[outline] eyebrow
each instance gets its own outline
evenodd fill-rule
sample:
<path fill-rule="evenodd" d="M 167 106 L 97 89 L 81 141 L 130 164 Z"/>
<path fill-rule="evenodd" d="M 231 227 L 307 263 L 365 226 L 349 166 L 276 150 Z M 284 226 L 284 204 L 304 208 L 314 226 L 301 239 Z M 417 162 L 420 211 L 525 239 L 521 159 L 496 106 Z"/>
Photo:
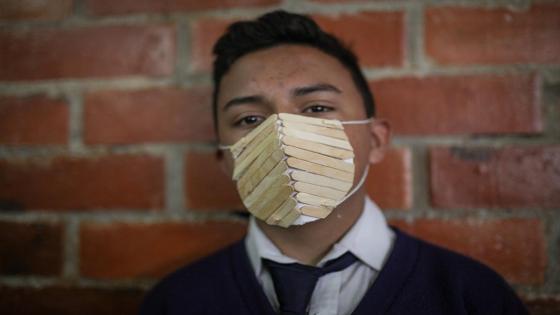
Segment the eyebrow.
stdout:
<path fill-rule="evenodd" d="M 292 90 L 292 95 L 295 97 L 306 96 L 304 95 L 310 94 L 316 92 L 334 92 L 338 94 L 342 94 L 342 91 L 336 87 L 330 84 L 322 83 L 318 84 L 316 84 L 308 86 L 303 87 L 299 87 Z"/>
<path fill-rule="evenodd" d="M 264 97 L 263 96 L 255 95 L 250 95 L 252 96 L 247 96 L 237 97 L 232 99 L 226 103 L 222 110 L 225 111 L 231 107 L 245 104 L 250 103 L 264 103 L 265 101 Z"/>

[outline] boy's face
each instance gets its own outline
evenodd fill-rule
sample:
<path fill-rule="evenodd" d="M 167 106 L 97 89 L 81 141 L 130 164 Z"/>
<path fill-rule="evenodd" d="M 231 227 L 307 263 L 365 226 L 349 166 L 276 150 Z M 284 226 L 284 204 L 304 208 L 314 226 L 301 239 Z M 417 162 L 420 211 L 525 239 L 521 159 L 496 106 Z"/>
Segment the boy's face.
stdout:
<path fill-rule="evenodd" d="M 337 60 L 317 49 L 299 45 L 281 45 L 248 54 L 237 60 L 222 79 L 217 102 L 217 122 L 219 142 L 224 145 L 233 144 L 273 113 L 289 113 L 330 119 L 347 120 L 361 120 L 367 118 L 362 98 L 355 85 L 348 70 Z M 368 162 L 376 162 L 388 136 L 387 126 L 382 124 L 384 134 L 379 134 L 379 127 L 372 127 L 375 123 L 371 125 L 346 125 L 345 129 L 355 153 L 356 172 L 354 183 L 358 181 Z M 229 176 L 233 173 L 233 162 L 230 154 L 226 153 L 222 161 Z"/>

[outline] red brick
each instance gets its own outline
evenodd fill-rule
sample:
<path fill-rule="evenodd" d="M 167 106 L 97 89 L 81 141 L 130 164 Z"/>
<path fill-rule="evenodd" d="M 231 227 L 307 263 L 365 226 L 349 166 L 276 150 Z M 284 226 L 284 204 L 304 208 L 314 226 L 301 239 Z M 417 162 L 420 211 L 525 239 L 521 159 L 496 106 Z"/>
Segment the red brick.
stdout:
<path fill-rule="evenodd" d="M 96 15 L 117 15 L 141 13 L 159 13 L 182 12 L 189 12 L 202 10 L 215 9 L 225 10 L 230 8 L 264 6 L 278 4 L 281 0 L 239 0 L 235 1 L 225 0 L 212 0 L 208 1 L 186 0 L 172 0 L 164 1 L 142 0 L 128 0 L 122 1 L 100 0 L 87 0 L 86 3 L 92 13 Z"/>
<path fill-rule="evenodd" d="M 175 32 L 174 27 L 167 25 L 152 25 L 148 26 L 105 26 L 69 29 L 59 29 L 49 28 L 7 32 L 0 32 L 0 44 L 3 48 L 0 52 L 0 80 L 36 80 L 66 78 L 80 78 L 113 77 L 131 75 L 164 76 L 173 73 L 175 62 Z"/>
<path fill-rule="evenodd" d="M 426 11 L 425 26 L 426 49 L 429 56 L 440 64 L 458 64 L 462 65 L 475 64 L 536 63 L 560 63 L 560 5 L 536 5 L 525 11 L 514 11 L 503 8 L 488 9 L 484 8 L 469 8 L 447 7 L 431 8 Z"/>
<path fill-rule="evenodd" d="M 185 192 L 188 208 L 198 210 L 236 210 L 245 209 L 240 199 L 232 179 L 223 172 L 218 163 L 215 153 L 204 153 L 190 152 L 186 155 L 185 162 L 186 166 L 185 185 Z"/>
<path fill-rule="evenodd" d="M 116 155 L 93 158 L 59 157 L 48 159 L 34 159 L 0 160 L 0 209 L 13 210 L 32 210 L 36 209 L 59 210 L 82 210 L 102 208 L 133 208 L 162 208 L 164 203 L 164 173 L 163 160 L 157 157 L 124 155 Z"/>
<path fill-rule="evenodd" d="M 209 89 L 201 89 L 183 90 L 171 88 L 128 91 L 103 91 L 86 94 L 84 114 L 85 126 L 84 137 L 86 143 L 120 144 L 150 142 L 209 141 L 215 139 L 212 116 L 210 93 Z"/>
<path fill-rule="evenodd" d="M 195 71 L 204 72 L 209 71 L 212 67 L 214 57 L 212 53 L 213 47 L 218 38 L 222 35 L 228 26 L 236 20 L 226 19 L 206 18 L 204 19 L 199 19 L 191 24 L 191 33 L 192 39 L 191 52 L 191 66 Z"/>
<path fill-rule="evenodd" d="M 68 137 L 68 124 L 69 114 L 67 105 L 64 101 L 56 99 L 51 99 L 44 96 L 35 96 L 22 98 L 16 97 L 0 97 L 0 144 L 17 145 L 56 144 L 66 144 Z"/>
<path fill-rule="evenodd" d="M 199 259 L 241 238 L 245 231 L 245 224 L 228 222 L 210 221 L 195 223 L 119 224 L 118 223 L 110 224 L 92 223 L 86 224 L 81 228 L 81 237 L 80 267 L 82 275 L 92 278 L 108 278 L 158 277 L 173 271 L 183 265 Z"/>
<path fill-rule="evenodd" d="M 488 147 L 466 148 L 433 148 L 430 153 L 431 195 L 434 206 L 443 208 L 484 207 L 533 207 L 556 208 L 560 206 L 560 146 L 530 146 L 520 147 L 492 148 Z"/>
<path fill-rule="evenodd" d="M 539 101 L 538 77 L 531 75 L 467 75 L 463 76 L 442 76 L 419 78 L 412 77 L 375 81 L 371 85 L 378 107 L 378 116 L 388 119 L 392 125 L 394 133 L 402 135 L 453 134 L 491 134 L 514 133 L 536 133 L 542 130 Z"/>
<path fill-rule="evenodd" d="M 312 17 L 326 30 L 340 36 L 344 43 L 350 44 L 360 59 L 361 66 L 400 66 L 404 57 L 403 22 L 403 12 L 366 12 L 358 14 L 351 15 L 327 16 L 316 15 Z M 216 41 L 224 32 L 229 25 L 236 21 L 231 19 L 224 19 L 206 18 L 197 21 L 191 25 L 193 42 L 191 52 L 193 69 L 199 71 L 208 71 L 211 67 L 213 61 L 212 48 Z"/>
<path fill-rule="evenodd" d="M 402 12 L 363 12 L 355 14 L 343 14 L 335 16 L 322 16 L 314 15 L 313 17 L 324 30 L 333 33 L 345 43 L 349 45 L 357 55 L 361 66 L 368 67 L 399 66 L 403 65 L 404 53 L 404 25 Z"/>
<path fill-rule="evenodd" d="M 371 166 L 366 182 L 367 191 L 371 198 L 382 208 L 390 208 L 407 209 L 411 207 L 412 197 L 411 158 L 409 149 L 400 148 L 392 148 L 387 151 L 385 158 L 378 164 Z"/>
<path fill-rule="evenodd" d="M 38 20 L 42 21 L 49 20 L 59 20 L 71 14 L 72 10 L 72 0 L 4 0 L 0 2 L 0 20 L 16 21 L 19 20 Z"/>
<path fill-rule="evenodd" d="M 56 275 L 60 274 L 62 268 L 63 246 L 63 233 L 62 226 L 58 224 L 36 223 L 0 222 L 0 258 L 0 274 L 13 275 Z"/>
<path fill-rule="evenodd" d="M 525 303 L 529 309 L 529 313 L 533 315 L 556 315 L 560 314 L 560 296 L 555 296 L 557 297 L 551 296 L 553 297 L 547 297 L 531 299 L 525 299 Z"/>
<path fill-rule="evenodd" d="M 542 223 L 536 219 L 505 219 L 485 220 L 468 218 L 463 220 L 457 219 L 450 220 L 428 219 L 419 219 L 412 223 L 404 221 L 394 221 L 390 223 L 402 229 L 423 239 L 474 258 L 488 265 L 504 276 L 509 281 L 522 284 L 540 284 L 544 282 L 544 277 L 547 261 L 546 248 Z"/>
<path fill-rule="evenodd" d="M 141 301 L 144 294 L 142 290 L 130 288 L 84 288 L 52 286 L 48 287 L 33 288 L 29 287 L 0 287 L 0 308 L 3 315 L 14 315 L 18 314 L 33 315 L 55 314 L 60 315 L 111 315 L 134 314 L 138 312 Z"/>

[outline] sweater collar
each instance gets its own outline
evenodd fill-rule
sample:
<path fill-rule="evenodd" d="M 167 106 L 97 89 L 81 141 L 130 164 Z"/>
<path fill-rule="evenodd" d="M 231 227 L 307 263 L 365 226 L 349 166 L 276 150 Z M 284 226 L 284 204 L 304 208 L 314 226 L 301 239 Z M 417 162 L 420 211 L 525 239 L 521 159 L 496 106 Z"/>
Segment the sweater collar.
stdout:
<path fill-rule="evenodd" d="M 389 228 L 385 219 L 379 207 L 370 199 L 366 197 L 364 208 L 359 218 L 340 240 L 339 242 L 335 243 L 331 249 L 321 260 L 317 266 L 321 266 L 327 261 L 339 257 L 348 251 L 355 255 L 360 261 L 376 271 L 380 270 L 391 248 L 394 238 L 394 232 Z M 264 233 L 258 226 L 254 217 L 251 216 L 247 236 L 245 241 L 248 257 L 256 275 L 260 277 L 262 270 L 262 259 L 264 258 L 281 263 L 294 263 L 298 261 L 282 253 Z"/>

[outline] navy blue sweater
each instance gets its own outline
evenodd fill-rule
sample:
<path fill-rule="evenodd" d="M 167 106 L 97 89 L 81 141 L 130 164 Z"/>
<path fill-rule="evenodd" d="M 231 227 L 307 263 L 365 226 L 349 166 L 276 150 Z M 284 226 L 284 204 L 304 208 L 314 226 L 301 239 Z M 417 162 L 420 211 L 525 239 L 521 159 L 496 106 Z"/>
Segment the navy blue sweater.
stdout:
<path fill-rule="evenodd" d="M 386 263 L 377 278 L 353 313 L 357 315 L 366 314 L 493 314 L 527 314 L 525 307 L 505 281 L 496 273 L 487 267 L 471 259 L 419 240 L 395 229 L 396 235 L 395 243 Z M 140 315 L 163 314 L 173 315 L 198 314 L 238 314 L 271 315 L 275 313 L 260 286 L 249 261 L 243 241 L 239 241 L 231 246 L 203 260 L 181 269 L 165 278 L 148 293 L 141 308 Z"/>

